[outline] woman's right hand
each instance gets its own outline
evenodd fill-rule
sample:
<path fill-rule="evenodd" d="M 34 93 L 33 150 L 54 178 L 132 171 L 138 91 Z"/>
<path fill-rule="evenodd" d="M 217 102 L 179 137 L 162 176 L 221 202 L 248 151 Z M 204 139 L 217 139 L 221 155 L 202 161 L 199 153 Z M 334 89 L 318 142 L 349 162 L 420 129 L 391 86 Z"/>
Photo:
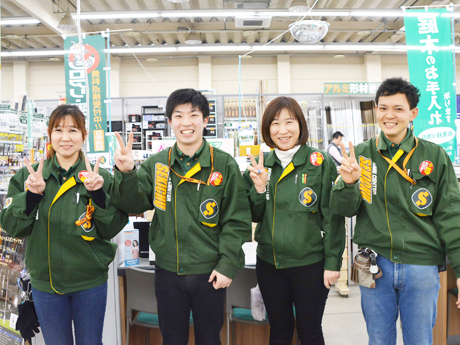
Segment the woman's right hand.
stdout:
<path fill-rule="evenodd" d="M 114 157 L 115 163 L 118 169 L 122 172 L 131 172 L 134 168 L 134 156 L 132 151 L 133 139 L 133 132 L 130 132 L 129 135 L 127 145 L 125 146 L 120 134 L 117 132 L 115 132 L 116 137 L 120 147 L 120 149 L 117 149 Z"/>
<path fill-rule="evenodd" d="M 40 160 L 38 168 L 36 172 L 35 172 L 27 158 L 24 158 L 24 164 L 26 165 L 28 172 L 29 170 L 29 175 L 26 181 L 26 186 L 30 192 L 34 193 L 35 194 L 43 194 L 44 190 L 45 190 L 46 184 L 43 178 L 42 172 L 44 163 L 44 158 L 43 156 Z"/>
<path fill-rule="evenodd" d="M 361 169 L 356 159 L 355 154 L 354 147 L 351 141 L 349 143 L 349 149 L 350 151 L 348 156 L 344 143 L 341 141 L 340 145 L 343 157 L 342 164 L 339 169 L 340 174 L 343 180 L 347 184 L 352 184 L 356 183 L 359 179 L 361 175 Z"/>
<path fill-rule="evenodd" d="M 268 179 L 268 174 L 264 167 L 264 163 L 263 152 L 264 151 L 260 150 L 259 155 L 259 159 L 258 164 L 251 153 L 249 155 L 252 166 L 251 165 L 246 168 L 250 171 L 249 175 L 253 181 L 255 188 L 258 193 L 262 193 L 265 191 Z"/>

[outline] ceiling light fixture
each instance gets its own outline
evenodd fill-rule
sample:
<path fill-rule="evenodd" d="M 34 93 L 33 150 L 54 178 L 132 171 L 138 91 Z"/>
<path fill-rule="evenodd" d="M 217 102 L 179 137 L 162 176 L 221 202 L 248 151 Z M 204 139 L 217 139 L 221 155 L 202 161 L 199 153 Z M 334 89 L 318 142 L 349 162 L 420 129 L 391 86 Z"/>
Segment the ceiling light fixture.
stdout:
<path fill-rule="evenodd" d="M 153 63 L 151 62 L 156 62 L 159 60 L 155 58 L 149 58 L 145 60 L 147 61 L 145 62 Z"/>
<path fill-rule="evenodd" d="M 197 32 L 192 29 L 191 29 L 185 40 L 185 43 L 189 45 L 197 45 L 202 44 L 202 41 L 200 36 Z"/>
<path fill-rule="evenodd" d="M 61 59 L 56 57 L 50 57 L 48 60 L 50 61 L 57 62 L 57 61 L 61 61 Z"/>
<path fill-rule="evenodd" d="M 329 23 L 323 21 L 315 20 L 302 20 L 289 25 L 289 29 L 294 38 L 298 41 L 302 43 L 309 44 L 313 44 L 318 42 L 324 38 L 328 31 Z"/>
<path fill-rule="evenodd" d="M 58 29 L 66 31 L 72 31 L 77 29 L 77 27 L 73 18 L 68 8 L 64 15 L 59 22 L 59 23 L 57 26 Z"/>
<path fill-rule="evenodd" d="M 307 12 L 311 9 L 310 8 L 306 2 L 306 0 L 293 0 L 289 8 L 289 11 L 292 12 Z"/>
<path fill-rule="evenodd" d="M 345 55 L 341 54 L 337 54 L 333 56 L 333 58 L 338 59 L 345 58 Z"/>

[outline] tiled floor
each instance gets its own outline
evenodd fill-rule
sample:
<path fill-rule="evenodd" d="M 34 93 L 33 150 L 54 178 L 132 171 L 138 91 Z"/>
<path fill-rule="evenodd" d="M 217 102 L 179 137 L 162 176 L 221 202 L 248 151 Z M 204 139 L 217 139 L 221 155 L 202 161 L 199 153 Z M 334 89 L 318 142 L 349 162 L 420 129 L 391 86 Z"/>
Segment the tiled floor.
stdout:
<path fill-rule="evenodd" d="M 334 289 L 330 292 L 326 306 L 325 314 L 323 318 L 323 331 L 326 345 L 368 345 L 368 340 L 365 322 L 361 311 L 360 300 L 360 292 L 358 286 L 350 286 L 350 294 L 348 298 L 339 295 Z M 403 345 L 402 336 L 398 325 L 398 330 L 397 345 Z"/>

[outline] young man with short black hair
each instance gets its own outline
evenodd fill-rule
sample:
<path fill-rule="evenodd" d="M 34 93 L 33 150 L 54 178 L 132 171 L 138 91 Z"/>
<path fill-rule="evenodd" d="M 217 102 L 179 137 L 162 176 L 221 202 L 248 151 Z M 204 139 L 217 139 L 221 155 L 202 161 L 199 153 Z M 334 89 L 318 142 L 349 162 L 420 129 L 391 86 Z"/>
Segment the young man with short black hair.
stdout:
<path fill-rule="evenodd" d="M 362 310 L 366 321 L 370 345 L 396 345 L 396 321 L 399 313 L 401 319 L 404 343 L 408 345 L 432 345 L 432 332 L 436 319 L 438 293 L 440 288 L 438 267 L 446 264 L 446 254 L 458 278 L 460 274 L 460 193 L 456 175 L 449 157 L 443 148 L 431 142 L 416 137 L 408 126 L 418 115 L 419 90 L 401 77 L 384 80 L 376 94 L 376 111 L 378 124 L 382 131 L 379 136 L 353 147 L 350 141 L 350 157 L 346 154 L 345 145 L 341 144 L 344 159 L 340 168 L 341 177 L 332 189 L 331 208 L 338 214 L 349 217 L 357 216 L 353 240 L 359 247 L 372 249 L 377 255 L 376 262 L 384 275 L 375 280 L 375 288 L 360 286 Z M 460 278 L 456 285 L 460 287 Z"/>
<path fill-rule="evenodd" d="M 180 89 L 172 93 L 167 100 L 166 113 L 177 140 L 175 145 L 149 157 L 136 172 L 132 152 L 132 133 L 126 147 L 118 133 L 117 137 L 121 148 L 115 156 L 116 165 L 114 182 L 112 186 L 111 201 L 118 209 L 137 214 L 154 208 L 155 212 L 150 229 L 150 244 L 156 255 L 155 291 L 157 296 L 160 327 L 164 345 L 187 345 L 189 336 L 189 318 L 192 310 L 196 345 L 220 345 L 220 332 L 224 322 L 225 288 L 229 286 L 237 270 L 244 265 L 243 243 L 251 239 L 251 214 L 241 173 L 235 160 L 228 154 L 210 145 L 203 137 L 203 131 L 209 119 L 209 104 L 205 96 L 193 89 Z"/>

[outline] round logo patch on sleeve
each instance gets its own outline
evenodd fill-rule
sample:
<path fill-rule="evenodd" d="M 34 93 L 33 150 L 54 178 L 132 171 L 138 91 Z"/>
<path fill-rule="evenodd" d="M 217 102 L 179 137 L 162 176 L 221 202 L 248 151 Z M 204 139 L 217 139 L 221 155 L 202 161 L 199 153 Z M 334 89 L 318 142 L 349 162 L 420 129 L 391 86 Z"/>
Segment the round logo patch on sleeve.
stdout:
<path fill-rule="evenodd" d="M 412 201 L 416 207 L 420 209 L 424 209 L 430 206 L 432 202 L 432 197 L 430 193 L 427 189 L 423 188 L 421 188 L 414 192 L 412 196 Z"/>
<path fill-rule="evenodd" d="M 6 209 L 12 202 L 13 198 L 7 198 L 5 201 L 4 209 Z"/>
<path fill-rule="evenodd" d="M 311 207 L 317 200 L 317 196 L 315 192 L 309 187 L 305 187 L 307 188 L 302 189 L 300 193 L 299 194 L 299 200 L 302 205 L 306 207 Z"/>
<path fill-rule="evenodd" d="M 79 179 L 83 182 L 87 179 L 85 178 L 88 178 L 89 174 L 88 171 L 82 170 L 84 171 L 80 171 L 78 175 Z"/>
<path fill-rule="evenodd" d="M 425 175 L 430 175 L 432 172 L 434 167 L 432 162 L 427 160 L 426 160 L 422 162 L 419 167 L 419 170 L 421 174 L 427 176 Z"/>
<path fill-rule="evenodd" d="M 315 166 L 319 166 L 323 163 L 324 159 L 323 155 L 319 152 L 315 152 L 310 155 L 310 162 Z"/>
<path fill-rule="evenodd" d="M 218 186 L 222 183 L 223 177 L 221 173 L 219 172 L 213 172 L 209 178 L 209 183 L 214 186 Z"/>
<path fill-rule="evenodd" d="M 212 199 L 206 199 L 200 206 L 200 210 L 202 214 L 206 219 L 210 219 L 214 217 L 218 213 L 219 209 L 216 201 Z"/>

